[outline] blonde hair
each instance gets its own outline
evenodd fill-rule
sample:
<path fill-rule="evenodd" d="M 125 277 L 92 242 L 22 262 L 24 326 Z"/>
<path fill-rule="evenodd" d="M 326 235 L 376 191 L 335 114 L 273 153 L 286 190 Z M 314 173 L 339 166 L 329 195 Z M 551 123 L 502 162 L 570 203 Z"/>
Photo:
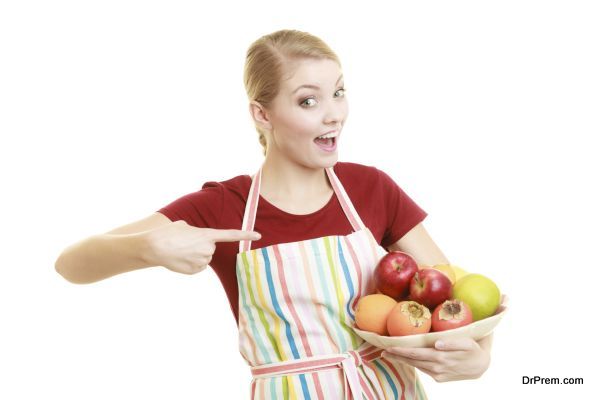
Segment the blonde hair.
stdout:
<path fill-rule="evenodd" d="M 335 61 L 341 68 L 341 64 L 337 56 L 326 43 L 319 38 L 306 32 L 295 30 L 280 30 L 261 37 L 252 43 L 247 52 L 244 70 L 244 84 L 249 100 L 258 102 L 264 107 L 268 109 L 272 102 L 279 92 L 284 73 L 286 69 L 286 61 L 290 64 L 303 58 L 328 59 Z M 264 132 L 256 125 L 254 125 L 259 135 L 259 141 L 263 149 L 263 154 L 266 156 L 267 144 Z"/>

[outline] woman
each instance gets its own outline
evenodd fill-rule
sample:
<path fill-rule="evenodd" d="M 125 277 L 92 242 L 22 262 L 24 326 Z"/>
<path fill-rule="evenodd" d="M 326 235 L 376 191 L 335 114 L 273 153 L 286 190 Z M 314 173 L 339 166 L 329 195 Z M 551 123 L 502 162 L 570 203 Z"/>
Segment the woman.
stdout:
<path fill-rule="evenodd" d="M 56 262 L 56 270 L 72 283 L 90 283 L 124 272 L 152 266 L 163 266 L 173 271 L 188 274 L 198 273 L 210 264 L 223 284 L 239 327 L 240 351 L 252 369 L 251 398 L 382 398 L 426 398 L 416 373 L 415 366 L 438 381 L 478 378 L 488 367 L 491 336 L 478 342 L 469 339 L 438 342 L 434 348 L 379 350 L 365 343 L 352 330 L 357 299 L 373 291 L 371 274 L 386 249 L 406 251 L 422 266 L 449 262 L 421 224 L 426 215 L 385 173 L 369 166 L 338 162 L 337 151 L 348 112 L 340 61 L 325 43 L 310 34 L 293 30 L 281 30 L 257 39 L 248 49 L 244 77 L 250 107 L 266 160 L 254 176 L 241 175 L 224 182 L 207 182 L 199 192 L 187 194 L 142 220 L 90 237 L 65 249 Z"/>

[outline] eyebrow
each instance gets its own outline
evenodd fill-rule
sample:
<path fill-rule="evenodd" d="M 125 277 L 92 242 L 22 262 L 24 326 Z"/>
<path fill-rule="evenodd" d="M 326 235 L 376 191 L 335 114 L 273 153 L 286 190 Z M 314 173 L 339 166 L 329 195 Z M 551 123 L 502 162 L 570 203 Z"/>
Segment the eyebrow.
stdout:
<path fill-rule="evenodd" d="M 308 84 L 304 84 L 295 89 L 292 93 L 293 94 L 295 93 L 302 88 L 311 88 L 317 90 L 321 89 L 320 88 L 319 86 Z M 336 82 L 336 86 L 338 84 L 341 79 L 342 79 L 343 75 L 340 75 L 340 76 Z"/>

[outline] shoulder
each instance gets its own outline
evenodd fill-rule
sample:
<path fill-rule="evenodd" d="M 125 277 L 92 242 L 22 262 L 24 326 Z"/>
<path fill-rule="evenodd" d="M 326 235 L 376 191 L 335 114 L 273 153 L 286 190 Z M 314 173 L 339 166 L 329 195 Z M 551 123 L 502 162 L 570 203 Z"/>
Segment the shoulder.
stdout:
<path fill-rule="evenodd" d="M 252 178 L 248 175 L 239 175 L 232 178 L 226 180 L 220 181 L 211 181 L 207 182 L 203 185 L 203 189 L 215 188 L 221 191 L 222 195 L 225 197 L 233 198 L 237 198 L 245 201 L 248 195 L 250 189 Z"/>
<path fill-rule="evenodd" d="M 199 190 L 185 194 L 158 210 L 172 220 L 182 219 L 192 226 L 218 228 L 227 228 L 231 226 L 237 226 L 238 219 L 241 220 L 240 213 L 243 213 L 245 203 L 250 185 L 251 178 L 247 175 L 240 175 L 230 179 L 219 181 L 206 181 Z"/>
<path fill-rule="evenodd" d="M 207 181 L 203 183 L 200 189 L 186 194 L 180 197 L 167 207 L 174 207 L 178 208 L 183 207 L 196 208 L 197 210 L 209 208 L 214 210 L 222 208 L 223 204 L 231 201 L 232 197 L 237 198 L 245 199 L 250 186 L 251 178 L 247 175 L 240 175 L 230 179 L 221 181 Z"/>
<path fill-rule="evenodd" d="M 235 201 L 240 201 L 245 202 L 252 183 L 252 178 L 248 175 L 239 175 L 229 179 L 220 181 L 208 181 L 203 184 L 200 192 L 209 192 L 218 193 L 222 201 L 226 204 L 236 204 Z"/>
<path fill-rule="evenodd" d="M 382 201 L 396 203 L 403 200 L 407 195 L 397 182 L 387 173 L 374 166 L 345 162 L 339 162 L 334 166 L 334 171 L 342 184 L 350 196 L 358 201 L 366 201 L 370 204 L 376 201 Z"/>
<path fill-rule="evenodd" d="M 356 186 L 365 189 L 373 188 L 373 186 L 379 186 L 383 184 L 387 184 L 388 175 L 374 166 L 360 164 L 349 162 L 338 162 L 334 167 L 334 171 L 342 183 L 343 184 L 351 188 Z"/>
<path fill-rule="evenodd" d="M 370 178 L 378 176 L 379 171 L 376 167 L 372 166 L 349 162 L 337 162 L 334 167 L 334 171 L 342 180 L 342 177 L 349 179 L 354 178 Z"/>

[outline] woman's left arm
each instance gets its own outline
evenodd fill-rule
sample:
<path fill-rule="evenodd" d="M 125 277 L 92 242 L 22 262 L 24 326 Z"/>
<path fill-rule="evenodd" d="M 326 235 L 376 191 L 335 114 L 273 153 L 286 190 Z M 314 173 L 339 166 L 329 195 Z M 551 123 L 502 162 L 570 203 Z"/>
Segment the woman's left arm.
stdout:
<path fill-rule="evenodd" d="M 401 251 L 410 254 L 415 260 L 419 266 L 432 266 L 438 264 L 450 264 L 447 258 L 429 235 L 422 223 L 419 223 L 414 227 L 395 243 L 386 248 L 390 251 Z"/>
<path fill-rule="evenodd" d="M 397 360 L 413 366 L 426 373 L 439 382 L 479 378 L 486 371 L 489 365 L 492 340 L 491 334 L 478 341 L 469 338 L 447 339 L 442 342 L 438 340 L 433 348 L 394 348 L 384 351 L 383 356 L 392 360 Z M 447 258 L 429 235 L 421 222 L 395 243 L 388 247 L 389 251 L 402 251 L 408 253 L 415 259 L 419 266 L 432 266 L 438 264 L 451 264 Z"/>

